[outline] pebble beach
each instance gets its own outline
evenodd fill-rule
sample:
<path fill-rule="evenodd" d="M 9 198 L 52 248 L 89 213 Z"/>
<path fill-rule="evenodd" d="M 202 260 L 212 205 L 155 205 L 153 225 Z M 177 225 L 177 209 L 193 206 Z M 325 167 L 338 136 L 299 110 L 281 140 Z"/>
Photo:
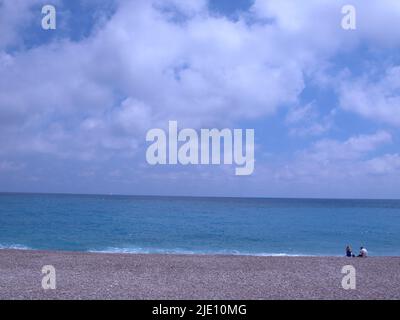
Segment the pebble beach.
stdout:
<path fill-rule="evenodd" d="M 26 250 L 0 250 L 0 299 L 227 299 L 231 300 L 256 299 L 342 299 L 346 300 L 361 299 L 400 299 L 400 257 L 372 257 L 364 258 L 327 257 L 251 256 L 210 255 L 126 254 L 34 251 Z M 42 285 L 42 268 L 46 265 L 53 265 L 56 271 L 56 289 L 43 290 Z M 345 275 L 341 273 L 344 265 L 352 265 L 356 271 L 356 290 L 345 290 L 342 286 L 342 280 Z"/>

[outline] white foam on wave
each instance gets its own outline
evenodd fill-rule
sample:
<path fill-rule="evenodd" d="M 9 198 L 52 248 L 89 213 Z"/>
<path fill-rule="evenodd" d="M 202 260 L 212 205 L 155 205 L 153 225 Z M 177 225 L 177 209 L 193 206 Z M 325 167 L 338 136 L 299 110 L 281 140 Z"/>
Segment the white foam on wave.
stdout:
<path fill-rule="evenodd" d="M 0 251 L 1 249 L 5 249 L 22 250 L 30 250 L 31 248 L 27 246 L 19 244 L 12 244 L 8 245 L 0 244 Z"/>
<path fill-rule="evenodd" d="M 197 255 L 234 255 L 257 256 L 283 256 L 300 257 L 302 256 L 307 257 L 313 255 L 300 254 L 278 253 L 260 253 L 244 252 L 236 250 L 190 250 L 177 248 L 173 249 L 150 248 L 132 247 L 118 248 L 120 247 L 109 247 L 104 249 L 98 250 L 99 249 L 88 250 L 89 252 L 96 253 L 111 253 L 144 254 L 158 254 Z"/>

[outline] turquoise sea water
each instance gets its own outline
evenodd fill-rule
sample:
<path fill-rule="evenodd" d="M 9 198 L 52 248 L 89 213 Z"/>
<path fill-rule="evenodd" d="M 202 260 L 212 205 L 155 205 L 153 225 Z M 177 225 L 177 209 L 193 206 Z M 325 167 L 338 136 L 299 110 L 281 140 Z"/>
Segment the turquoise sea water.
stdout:
<path fill-rule="evenodd" d="M 400 255 L 400 200 L 337 200 L 200 198 L 81 195 L 7 194 L 0 194 L 0 248 L 22 248 L 81 251 L 95 251 L 145 253 L 198 253 L 269 255 L 343 255 L 345 246 L 350 243 L 357 252 L 360 245 L 366 246 L 371 255 Z"/>

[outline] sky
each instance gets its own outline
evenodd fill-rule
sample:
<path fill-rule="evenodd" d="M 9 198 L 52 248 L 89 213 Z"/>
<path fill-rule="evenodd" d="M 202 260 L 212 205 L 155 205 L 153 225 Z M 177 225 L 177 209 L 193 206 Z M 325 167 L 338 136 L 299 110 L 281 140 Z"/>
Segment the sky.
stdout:
<path fill-rule="evenodd" d="M 400 198 L 400 0 L 308 0 L 300 2 L 295 0 L 194 0 L 190 1 L 168 0 L 69 0 L 0 0 L 0 192 L 37 192 L 204 196 L 340 198 Z M 146 161 L 146 132 L 153 128 L 166 128 L 171 120 L 177 120 L 180 128 L 255 129 L 255 169 L 251 176 L 235 176 L 235 165 L 149 165 Z M 42 5 L 51 4 L 56 8 L 57 25 L 55 30 L 42 30 Z M 356 30 L 342 29 L 343 5 L 353 5 L 356 10 Z"/>

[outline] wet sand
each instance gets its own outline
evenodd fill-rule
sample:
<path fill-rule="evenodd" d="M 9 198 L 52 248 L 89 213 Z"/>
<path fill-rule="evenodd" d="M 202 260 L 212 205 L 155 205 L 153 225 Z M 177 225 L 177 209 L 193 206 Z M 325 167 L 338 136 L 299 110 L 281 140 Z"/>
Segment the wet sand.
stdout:
<path fill-rule="evenodd" d="M 206 255 L 162 255 L 85 253 L 12 250 L 0 250 L 0 299 L 400 299 L 400 257 L 369 257 L 365 259 L 338 257 L 269 257 Z M 56 290 L 44 290 L 41 284 L 43 276 L 41 270 L 44 265 L 53 265 L 56 270 Z M 353 265 L 356 270 L 356 290 L 343 290 L 341 283 L 344 275 L 341 271 L 344 265 Z"/>

